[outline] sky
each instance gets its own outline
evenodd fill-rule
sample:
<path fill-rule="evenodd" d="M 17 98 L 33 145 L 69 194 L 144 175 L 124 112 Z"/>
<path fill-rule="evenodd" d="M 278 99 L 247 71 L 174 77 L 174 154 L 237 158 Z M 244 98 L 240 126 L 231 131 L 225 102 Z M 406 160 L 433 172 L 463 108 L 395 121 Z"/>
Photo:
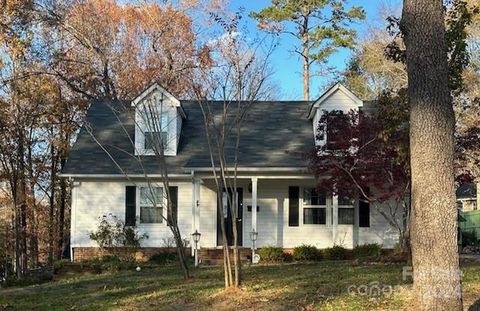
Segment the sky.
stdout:
<path fill-rule="evenodd" d="M 279 99 L 298 100 L 302 100 L 302 92 L 301 61 L 292 51 L 295 40 L 292 36 L 284 35 L 280 37 L 280 44 L 274 52 L 270 60 L 271 65 L 274 71 L 273 82 L 278 84 L 281 94 Z M 349 0 L 346 7 L 355 6 L 363 6 L 367 16 L 365 21 L 357 22 L 353 26 L 358 32 L 359 39 L 367 35 L 367 29 L 366 24 L 373 22 L 379 22 L 378 14 L 380 7 L 386 5 L 390 7 L 400 8 L 401 0 Z M 250 34 L 254 36 L 258 31 L 256 27 L 256 22 L 247 15 L 252 11 L 258 11 L 270 4 L 270 0 L 231 0 L 230 7 L 231 11 L 236 11 L 241 7 L 245 8 L 245 23 Z M 318 97 L 335 79 L 332 77 L 318 76 L 311 79 L 311 99 Z M 339 70 L 344 69 L 352 53 L 352 50 L 341 50 L 331 56 L 328 65 L 333 66 Z"/>

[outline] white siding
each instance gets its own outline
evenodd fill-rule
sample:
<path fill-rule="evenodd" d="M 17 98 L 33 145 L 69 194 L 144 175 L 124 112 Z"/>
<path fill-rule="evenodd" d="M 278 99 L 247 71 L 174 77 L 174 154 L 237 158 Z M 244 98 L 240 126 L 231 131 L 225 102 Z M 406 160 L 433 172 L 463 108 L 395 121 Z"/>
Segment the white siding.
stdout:
<path fill-rule="evenodd" d="M 153 150 L 147 150 L 144 148 L 145 140 L 145 132 L 153 130 L 147 124 L 148 113 L 153 112 L 158 114 L 163 113 L 168 114 L 168 142 L 167 147 L 164 151 L 165 155 L 173 156 L 176 155 L 181 126 L 181 117 L 174 103 L 167 97 L 162 94 L 157 89 L 147 96 L 136 106 L 135 119 L 135 154 L 148 155 L 154 155 Z M 149 105 L 158 105 L 154 108 L 147 108 L 145 111 L 144 104 Z M 153 123 L 155 129 L 161 124 Z"/>
<path fill-rule="evenodd" d="M 318 107 L 313 109 L 317 109 L 313 117 L 312 122 L 314 135 L 314 139 L 316 139 L 317 132 L 318 128 L 318 124 L 320 120 L 322 114 L 326 111 L 328 112 L 333 111 L 339 111 L 348 112 L 351 110 L 358 110 L 359 108 L 358 104 L 349 96 L 341 89 L 338 89 L 332 93 L 332 94 L 322 101 Z M 317 145 L 325 143 L 323 142 L 315 141 Z"/>
<path fill-rule="evenodd" d="M 125 187 L 133 184 L 120 181 L 107 181 L 103 182 L 93 181 L 82 181 L 75 188 L 74 204 L 75 208 L 72 221 L 72 247 L 94 247 L 98 245 L 89 238 L 89 234 L 96 229 L 100 218 L 104 215 L 111 213 L 123 221 L 125 220 Z M 192 182 L 171 182 L 170 185 L 178 187 L 178 222 L 180 230 L 184 238 L 189 238 L 191 233 L 192 221 Z M 160 247 L 164 246 L 164 240 L 172 236 L 170 229 L 165 223 L 157 224 L 140 224 L 137 218 L 137 226 L 140 232 L 148 234 L 149 238 L 142 242 L 142 247 Z M 137 217 L 139 216 L 139 209 L 137 205 Z"/>
<path fill-rule="evenodd" d="M 373 243 L 378 243 L 387 248 L 393 247 L 398 239 L 398 235 L 372 205 L 370 209 L 371 215 L 369 228 L 358 228 L 358 225 L 338 225 L 336 242 L 332 240 L 331 209 L 331 199 L 327 199 L 327 225 L 321 225 L 303 224 L 303 212 L 302 187 L 314 187 L 314 180 L 288 180 L 258 179 L 258 201 L 257 226 L 258 234 L 257 247 L 270 246 L 276 246 L 290 248 L 303 244 L 310 244 L 320 248 L 330 247 L 336 244 L 350 248 L 358 244 Z M 72 214 L 72 247 L 86 247 L 97 246 L 89 237 L 89 233 L 95 230 L 101 217 L 105 214 L 112 213 L 124 221 L 125 209 L 125 186 L 132 184 L 121 181 L 101 181 L 83 180 L 75 187 L 73 199 L 74 210 Z M 217 247 L 217 202 L 214 184 L 211 179 L 203 182 L 200 187 L 199 228 L 201 234 L 200 247 Z M 189 238 L 192 230 L 192 207 L 193 185 L 189 180 L 180 182 L 172 182 L 171 186 L 178 186 L 178 221 L 181 232 L 184 238 Z M 164 247 L 164 239 L 172 236 L 170 230 L 166 223 L 161 224 L 139 224 L 139 230 L 148 234 L 149 238 L 143 242 L 143 247 Z M 237 186 L 243 188 L 243 247 L 251 247 L 250 237 L 252 215 L 246 207 L 251 204 L 251 194 L 248 190 L 249 179 L 241 179 Z M 288 227 L 289 200 L 288 195 L 289 186 L 300 186 L 300 196 L 299 227 Z"/>

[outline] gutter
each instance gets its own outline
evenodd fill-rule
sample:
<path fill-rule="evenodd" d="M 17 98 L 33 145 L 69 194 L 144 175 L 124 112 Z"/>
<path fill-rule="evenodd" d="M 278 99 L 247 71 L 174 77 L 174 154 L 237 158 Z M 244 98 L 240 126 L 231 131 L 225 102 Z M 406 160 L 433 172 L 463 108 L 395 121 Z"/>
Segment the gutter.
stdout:
<path fill-rule="evenodd" d="M 162 178 L 165 176 L 162 174 L 76 174 L 62 173 L 57 175 L 60 177 L 63 178 Z M 191 174 L 168 174 L 169 179 L 170 178 L 191 178 Z"/>
<path fill-rule="evenodd" d="M 307 167 L 242 167 L 238 167 L 237 170 L 239 172 L 298 172 L 296 173 L 301 172 L 308 173 L 308 171 Z M 194 167 L 196 168 L 191 168 L 185 169 L 185 172 L 189 172 L 191 173 L 192 171 L 199 172 L 211 172 L 213 168 L 209 167 Z M 227 170 L 232 171 L 235 169 L 232 167 L 228 167 Z M 220 168 L 216 168 L 216 171 L 220 171 Z"/>

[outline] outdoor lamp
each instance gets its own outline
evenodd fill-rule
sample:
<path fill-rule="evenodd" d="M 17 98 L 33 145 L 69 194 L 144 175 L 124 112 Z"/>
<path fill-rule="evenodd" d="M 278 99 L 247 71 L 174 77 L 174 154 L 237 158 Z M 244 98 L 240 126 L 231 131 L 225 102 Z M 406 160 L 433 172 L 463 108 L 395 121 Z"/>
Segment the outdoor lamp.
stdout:
<path fill-rule="evenodd" d="M 197 231 L 199 230 L 194 230 L 196 231 L 192 234 L 194 243 L 197 244 L 199 242 L 201 235 L 202 234 Z"/>
<path fill-rule="evenodd" d="M 256 230 L 254 228 L 250 233 L 249 231 L 251 241 L 254 242 L 257 240 L 258 232 L 254 231 Z"/>
<path fill-rule="evenodd" d="M 201 235 L 202 234 L 197 231 L 199 230 L 195 230 L 195 231 L 192 235 L 193 240 L 195 244 L 195 250 L 194 254 L 195 258 L 195 267 L 198 267 L 198 243 L 200 239 Z"/>

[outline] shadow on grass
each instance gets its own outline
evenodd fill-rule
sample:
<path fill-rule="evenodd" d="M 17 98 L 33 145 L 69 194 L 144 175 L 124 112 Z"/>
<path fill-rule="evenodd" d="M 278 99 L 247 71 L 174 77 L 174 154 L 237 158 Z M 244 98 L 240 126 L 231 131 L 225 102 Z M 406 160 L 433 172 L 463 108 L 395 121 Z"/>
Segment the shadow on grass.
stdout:
<path fill-rule="evenodd" d="M 285 309 L 292 309 L 325 303 L 331 303 L 335 305 L 336 301 L 346 301 L 352 306 L 343 309 L 366 308 L 366 303 L 370 303 L 368 297 L 350 297 L 347 292 L 350 285 L 360 286 L 375 282 L 393 286 L 405 283 L 401 279 L 402 265 L 378 266 L 366 266 L 337 262 L 320 262 L 309 264 L 266 266 L 244 266 L 242 291 L 223 291 L 223 272 L 221 267 L 193 270 L 194 278 L 186 281 L 182 279 L 181 271 L 176 267 L 161 267 L 150 269 L 144 269 L 140 272 L 126 271 L 113 274 L 92 275 L 58 281 L 38 286 L 25 291 L 4 295 L 0 292 L 0 306 L 8 305 L 20 310 L 27 309 L 47 310 L 73 308 L 77 310 L 87 309 L 92 310 L 116 309 L 163 310 L 193 309 L 197 310 L 216 309 L 260 309 L 264 310 Z"/>

